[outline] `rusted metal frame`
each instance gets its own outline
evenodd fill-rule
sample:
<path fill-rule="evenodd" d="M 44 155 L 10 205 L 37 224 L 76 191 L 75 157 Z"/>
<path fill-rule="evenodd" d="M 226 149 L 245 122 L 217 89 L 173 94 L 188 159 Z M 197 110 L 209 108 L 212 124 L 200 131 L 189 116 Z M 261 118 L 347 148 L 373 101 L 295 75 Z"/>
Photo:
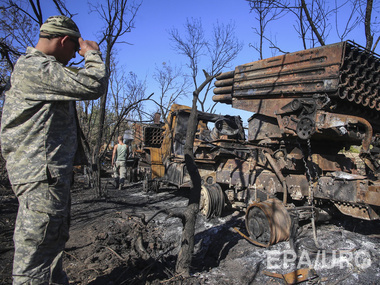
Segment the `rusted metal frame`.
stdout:
<path fill-rule="evenodd" d="M 321 183 L 323 187 L 318 188 L 318 184 L 314 184 L 313 187 L 314 197 L 324 199 L 330 199 L 339 202 L 356 203 L 364 205 L 380 206 L 380 185 L 373 186 L 375 185 L 368 186 L 368 180 L 360 179 L 356 180 L 337 179 L 332 177 L 328 177 L 324 176 L 326 177 L 321 177 L 319 183 Z"/>
<path fill-rule="evenodd" d="M 232 77 L 220 80 L 215 81 L 215 84 L 213 84 L 217 87 L 219 87 L 232 86 L 234 82 L 234 80 L 233 75 Z"/>
<path fill-rule="evenodd" d="M 219 183 L 231 185 L 235 186 L 241 184 L 246 188 L 249 184 L 249 177 L 250 171 L 249 173 L 250 165 L 248 161 L 242 160 L 238 160 L 237 162 L 235 158 L 229 158 L 222 162 L 216 170 L 216 178 Z"/>
<path fill-rule="evenodd" d="M 371 99 L 374 103 L 368 109 L 376 107 L 380 111 L 380 99 L 377 98 L 378 90 L 374 87 L 379 84 L 372 82 L 372 77 L 366 79 L 366 83 L 371 82 L 365 92 L 363 83 L 355 89 L 356 94 L 352 99 L 341 97 L 341 92 L 336 92 L 348 89 L 341 85 L 341 75 L 345 72 L 341 69 L 351 59 L 346 59 L 347 51 L 354 48 L 358 49 L 357 58 L 363 57 L 368 59 L 370 57 L 375 62 L 379 61 L 377 55 L 368 51 L 363 48 L 359 49 L 357 45 L 345 42 L 331 45 L 271 58 L 243 65 L 237 66 L 234 71 L 229 72 L 227 77 L 230 81 L 219 83 L 224 86 L 230 86 L 231 80 L 231 76 L 234 76 L 234 85 L 229 92 L 224 91 L 220 96 L 216 96 L 215 101 L 220 101 L 231 104 L 235 107 L 250 111 L 256 111 L 251 108 L 258 108 L 261 102 L 249 103 L 247 101 L 253 98 L 258 99 L 278 99 L 291 96 L 293 97 L 308 96 L 309 91 L 313 93 L 328 93 L 332 97 L 339 97 L 344 100 L 351 101 L 355 100 L 355 104 L 360 104 L 366 107 Z M 321 64 L 326 65 L 326 73 L 321 75 L 315 74 L 308 76 L 303 72 L 307 71 L 312 73 L 319 72 Z M 312 77 L 312 81 L 320 81 L 320 83 L 310 86 L 300 83 L 303 80 L 307 81 L 309 77 Z M 275 81 L 269 84 L 269 87 L 265 87 L 265 77 L 271 78 L 277 76 Z M 249 85 L 248 91 L 241 92 L 238 88 L 243 87 L 240 81 Z M 362 62 L 355 63 L 353 58 L 352 62 L 356 67 L 366 68 Z M 276 86 L 284 77 L 287 84 Z M 374 91 L 374 94 L 369 97 L 365 94 Z M 253 75 L 251 83 L 248 83 L 250 79 L 249 74 Z M 297 71 L 300 76 L 301 81 L 297 78 Z M 244 104 L 239 103 L 240 100 L 245 100 Z M 324 58 L 322 64 L 320 58 Z M 362 80 L 359 76 L 356 80 Z M 251 84 L 257 82 L 257 86 Z M 264 90 L 259 90 L 261 86 Z M 303 68 L 305 65 L 310 67 Z M 334 66 L 333 70 L 329 67 Z"/>
<path fill-rule="evenodd" d="M 269 244 L 264 244 L 252 239 L 240 231 L 238 228 L 234 227 L 233 229 L 245 239 L 251 243 L 258 246 L 266 248 L 270 246 Z"/>
<path fill-rule="evenodd" d="M 373 130 L 371 124 L 365 119 L 360 117 L 347 115 L 338 114 L 334 114 L 322 111 L 318 111 L 316 123 L 317 127 L 319 130 L 332 128 L 337 127 L 343 127 L 349 124 L 359 124 L 363 126 L 365 130 L 365 136 L 362 142 L 362 146 L 360 156 L 371 170 L 375 172 L 376 171 L 375 167 L 370 158 L 370 146 L 373 134 Z"/>
<path fill-rule="evenodd" d="M 216 170 L 216 176 L 217 182 L 223 184 L 228 184 L 230 188 L 233 184 L 236 188 L 239 185 L 245 189 L 249 188 L 251 184 L 252 186 L 253 172 L 255 171 L 257 164 L 257 158 L 255 152 L 257 148 L 247 148 L 249 149 L 244 149 L 245 153 L 249 155 L 246 157 L 240 157 L 233 154 L 232 155 L 220 156 L 218 168 Z"/>
<path fill-rule="evenodd" d="M 265 200 L 275 196 L 273 195 L 281 191 L 282 185 L 275 173 L 271 170 L 264 169 L 266 170 L 262 171 L 256 175 L 255 179 L 254 184 L 256 188 L 253 190 L 260 190 L 263 194 L 267 195 L 266 196 Z"/>
<path fill-rule="evenodd" d="M 300 283 L 305 281 L 314 279 L 319 277 L 318 276 L 313 268 L 301 268 L 289 273 L 283 274 L 276 273 L 267 271 L 263 271 L 263 275 L 264 274 L 268 276 L 283 279 L 287 285 L 296 284 Z"/>
<path fill-rule="evenodd" d="M 228 104 L 232 104 L 232 94 L 220 94 L 216 95 L 213 95 L 212 99 L 214 102 L 218 102 Z"/>
<path fill-rule="evenodd" d="M 357 202 L 376 206 L 380 206 L 380 185 L 370 185 L 369 187 L 368 185 L 364 192 L 361 187 L 358 187 L 357 200 Z"/>
<path fill-rule="evenodd" d="M 316 199 L 329 200 L 333 202 L 353 204 L 359 203 L 357 198 L 359 194 L 359 182 L 356 180 L 349 180 L 351 181 L 343 180 L 336 180 L 331 177 L 321 177 L 319 181 L 312 183 L 311 188 L 313 192 L 313 197 Z M 351 215 L 358 218 L 362 218 L 369 219 L 362 215 L 359 216 L 352 213 L 343 212 L 344 214 Z M 362 204 L 362 207 L 368 207 L 369 204 Z M 301 192 L 305 197 L 309 194 Z M 362 179 L 358 181 L 363 181 Z"/>
<path fill-rule="evenodd" d="M 283 70 L 285 66 L 300 64 L 298 63 L 302 62 L 311 62 L 316 66 L 320 66 L 321 64 L 320 58 L 324 58 L 328 59 L 324 62 L 332 62 L 337 63 L 341 61 L 342 55 L 342 48 L 345 43 L 339 43 L 326 46 L 305 50 L 295 52 L 277 56 L 241 65 L 237 66 L 235 69 L 234 80 L 238 79 L 242 77 L 241 73 L 254 71 L 257 70 L 269 69 L 278 66 L 282 67 Z"/>
<path fill-rule="evenodd" d="M 286 181 L 284 177 L 281 172 L 280 168 L 279 168 L 274 160 L 270 154 L 266 152 L 264 152 L 264 154 L 270 164 L 276 175 L 282 184 L 283 190 L 283 204 L 286 205 L 287 203 L 287 188 Z"/>
<path fill-rule="evenodd" d="M 309 186 L 309 182 L 304 173 L 300 174 L 288 174 L 285 179 L 287 180 L 288 191 L 291 196 L 294 195 L 299 195 L 298 200 L 301 200 L 305 197 L 309 196 L 308 195 Z M 291 190 L 293 189 L 297 189 L 298 187 L 299 191 L 295 190 Z M 292 197 L 292 198 L 296 200 L 298 199 L 296 199 Z"/>
<path fill-rule="evenodd" d="M 315 79 L 293 79 L 292 81 L 288 79 L 279 80 L 275 80 L 267 82 L 256 82 L 253 80 L 245 82 L 241 84 L 235 83 L 233 87 L 233 91 L 234 97 L 245 96 L 265 96 L 269 95 L 273 96 L 276 95 L 278 96 L 283 94 L 287 95 L 288 94 L 302 93 L 302 95 L 326 92 L 337 92 L 339 85 L 339 79 L 332 77 L 331 78 Z M 227 94 L 232 91 L 232 86 L 230 87 L 225 87 L 215 88 L 214 93 L 217 94 Z M 336 73 L 338 73 L 338 67 L 335 68 L 337 69 Z"/>
<path fill-rule="evenodd" d="M 234 76 L 235 71 L 233 70 L 234 71 L 224 72 L 220 74 L 216 77 L 217 80 L 221 80 L 229 78 L 233 78 Z"/>
<path fill-rule="evenodd" d="M 276 115 L 279 127 L 282 134 L 288 134 L 292 136 L 297 136 L 296 130 L 297 122 L 293 117 L 289 116 L 284 117 L 280 114 L 279 114 L 277 115 Z"/>
<path fill-rule="evenodd" d="M 195 162 L 199 163 L 210 164 L 216 164 L 215 160 L 213 159 L 203 159 L 195 158 Z"/>
<path fill-rule="evenodd" d="M 324 82 L 331 82 L 331 80 L 335 80 L 338 86 L 338 79 L 331 79 L 330 81 L 326 80 L 322 82 L 310 82 L 310 84 L 304 84 L 296 89 L 295 90 L 294 85 L 290 84 L 278 86 L 272 84 L 267 86 L 266 89 L 260 90 L 257 86 L 243 89 L 234 88 L 233 93 L 233 99 L 249 98 L 251 99 L 255 98 L 260 99 L 264 98 L 266 96 L 273 96 L 273 98 L 280 98 L 285 97 L 298 98 L 301 96 L 307 96 L 311 97 L 314 93 L 328 93 L 335 94 L 338 88 L 327 88 L 325 87 L 331 85 Z"/>
<path fill-rule="evenodd" d="M 371 206 L 367 205 L 359 205 L 351 203 L 348 203 L 334 202 L 335 207 L 342 213 L 348 216 L 350 216 L 366 220 L 377 220 L 380 218 L 378 214 L 374 211 L 373 210 Z"/>
<path fill-rule="evenodd" d="M 235 108 L 245 110 L 250 112 L 257 113 L 265 115 L 272 117 L 277 117 L 275 112 L 279 109 L 278 106 L 283 106 L 291 102 L 294 98 L 290 97 L 284 98 L 277 98 L 276 100 L 272 100 L 259 98 L 254 98 L 234 98 L 232 102 L 232 107 Z"/>
<path fill-rule="evenodd" d="M 204 141 L 200 140 L 199 139 L 200 143 L 197 148 L 211 148 L 210 152 L 214 152 L 216 151 L 212 149 L 215 149 L 220 152 L 214 155 L 216 156 L 214 157 L 225 154 L 226 155 L 230 155 L 233 157 L 246 161 L 247 159 L 243 157 L 241 157 L 235 152 L 237 151 L 241 151 L 247 153 L 253 148 L 249 146 L 245 146 L 241 143 L 236 143 L 236 140 L 226 140 Z M 233 151 L 229 149 L 234 149 Z"/>
<path fill-rule="evenodd" d="M 215 183 L 216 179 L 216 171 L 214 165 L 210 165 L 210 163 L 205 162 L 205 166 L 208 166 L 208 168 L 203 166 L 202 168 L 202 162 L 200 162 L 196 161 L 196 162 L 201 178 L 205 180 L 205 183 L 208 177 L 211 177 Z"/>
<path fill-rule="evenodd" d="M 233 97 L 243 96 L 272 95 L 277 94 L 277 95 L 300 92 L 304 94 L 311 92 L 332 92 L 337 90 L 339 85 L 339 68 L 342 58 L 342 44 L 340 44 L 316 49 L 303 51 L 267 59 L 236 67 L 235 71 L 233 91 L 234 90 Z M 317 73 L 310 77 L 302 74 L 305 73 Z M 239 91 L 247 89 L 251 90 L 247 92 L 241 92 Z M 319 74 L 322 68 L 324 74 Z M 243 80 L 245 83 L 238 83 Z M 321 62 L 321 58 L 326 59 Z M 262 86 L 263 90 L 259 90 Z M 290 85 L 290 88 L 285 87 Z"/>
<path fill-rule="evenodd" d="M 180 107 L 180 105 L 174 104 L 173 104 L 171 108 L 171 111 L 168 118 L 166 128 L 164 134 L 164 141 L 162 146 L 166 148 L 166 152 L 165 155 L 170 156 L 174 153 L 174 144 L 175 136 L 174 131 L 176 127 L 178 118 L 176 115 L 176 111 L 174 111 Z"/>
<path fill-rule="evenodd" d="M 376 54 L 375 52 L 365 48 L 365 47 L 362 46 L 358 44 L 351 40 L 347 40 L 346 42 L 345 40 L 346 45 L 349 45 L 354 46 L 358 48 L 363 52 L 365 52 L 377 57 L 380 58 L 380 56 L 377 52 Z"/>
<path fill-rule="evenodd" d="M 274 83 L 293 84 L 299 82 L 310 82 L 319 81 L 327 79 L 337 79 L 336 74 L 338 72 L 327 72 L 331 77 L 331 78 L 324 76 L 319 75 L 327 68 L 340 64 L 340 61 L 330 62 L 326 62 L 322 64 L 310 64 L 310 61 L 300 61 L 303 63 L 293 62 L 288 64 L 266 67 L 268 68 L 260 68 L 249 70 L 241 70 L 240 73 L 235 74 L 234 84 L 234 88 L 241 89 L 245 89 L 251 86 L 256 86 L 249 83 L 249 82 L 262 81 L 267 78 L 267 81 L 271 81 L 271 78 L 275 78 Z M 301 74 L 314 75 L 313 72 L 318 76 L 313 76 L 314 80 L 311 80 L 302 76 L 298 79 L 296 75 Z M 292 76 L 291 80 L 287 79 L 286 76 Z M 269 83 L 265 82 L 260 86 L 264 86 Z M 218 84 L 228 83 L 225 81 Z M 227 87 L 225 84 L 223 87 Z"/>
<path fill-rule="evenodd" d="M 214 89 L 214 94 L 227 94 L 232 93 L 233 86 L 231 85 L 229 86 L 218 87 Z"/>
<path fill-rule="evenodd" d="M 291 101 L 274 112 L 276 114 L 277 120 L 280 130 L 282 134 L 289 134 L 293 136 L 298 136 L 297 128 L 300 121 L 306 119 L 315 122 L 317 109 L 320 108 L 320 103 L 316 99 L 308 98 L 300 99 L 296 98 Z"/>
<path fill-rule="evenodd" d="M 340 114 L 330 113 L 322 111 L 318 111 L 316 123 L 319 130 L 346 126 L 349 124 L 358 124 L 362 125 L 365 129 L 365 137 L 362 142 L 362 151 L 365 153 L 369 153 L 370 145 L 372 138 L 372 134 L 373 132 L 371 124 L 365 119 L 360 117 Z"/>
<path fill-rule="evenodd" d="M 318 167 L 321 171 L 322 172 L 327 172 L 342 171 L 345 169 L 348 171 L 354 171 L 353 167 L 354 163 L 351 159 L 345 156 L 341 155 L 328 155 L 317 153 L 313 153 L 311 156 L 313 161 Z"/>
<path fill-rule="evenodd" d="M 222 115 L 208 113 L 200 111 L 197 111 L 197 115 L 198 121 L 203 121 L 201 120 L 212 122 L 214 122 L 221 118 L 222 118 L 226 117 Z M 177 114 L 182 113 L 190 114 L 191 110 L 192 109 L 182 108 L 184 109 L 179 109 L 175 112 L 177 112 Z"/>

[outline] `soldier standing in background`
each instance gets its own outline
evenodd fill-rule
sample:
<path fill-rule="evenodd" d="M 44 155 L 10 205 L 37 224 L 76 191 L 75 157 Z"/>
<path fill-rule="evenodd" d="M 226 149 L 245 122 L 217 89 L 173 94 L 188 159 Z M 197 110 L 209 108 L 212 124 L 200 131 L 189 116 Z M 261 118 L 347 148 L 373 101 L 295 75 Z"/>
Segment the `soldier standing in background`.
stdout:
<path fill-rule="evenodd" d="M 119 188 L 119 190 L 122 190 L 125 180 L 127 171 L 126 170 L 126 161 L 129 154 L 129 149 L 127 145 L 123 143 L 123 136 L 118 136 L 118 144 L 115 145 L 113 150 L 112 159 L 112 166 L 114 171 L 115 185 L 116 183 L 115 188 Z"/>
<path fill-rule="evenodd" d="M 108 77 L 97 42 L 83 40 L 76 24 L 71 19 L 64 16 L 52 16 L 41 26 L 39 40 L 35 48 L 28 47 L 25 54 L 20 57 L 11 76 L 11 87 L 5 94 L 1 126 L 1 141 L 2 151 L 12 188 L 18 198 L 19 206 L 14 235 L 15 251 L 13 267 L 13 284 L 68 284 L 68 279 L 62 268 L 62 254 L 69 236 L 70 204 L 70 189 L 72 182 L 73 166 L 87 163 L 83 150 L 75 105 L 75 100 L 95 100 L 105 93 Z M 85 68 L 75 71 L 64 66 L 75 56 L 76 51 L 85 59 Z"/>

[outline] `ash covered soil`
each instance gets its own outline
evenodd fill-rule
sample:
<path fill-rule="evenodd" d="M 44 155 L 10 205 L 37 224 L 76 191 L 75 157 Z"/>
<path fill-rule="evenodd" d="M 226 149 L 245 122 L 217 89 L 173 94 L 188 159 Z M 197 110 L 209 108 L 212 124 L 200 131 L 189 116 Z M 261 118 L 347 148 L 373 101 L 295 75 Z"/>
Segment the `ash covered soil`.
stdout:
<path fill-rule="evenodd" d="M 261 284 L 286 284 L 284 280 L 277 276 L 268 276 L 267 272 L 283 274 L 311 266 L 315 271 L 315 277 L 301 284 L 380 284 L 380 221 L 363 221 L 339 215 L 327 224 L 318 224 L 317 230 L 318 250 L 315 245 L 311 225 L 306 223 L 298 229 L 293 252 L 288 241 L 281 242 L 266 249 L 252 245 L 234 230 L 234 226 L 245 232 L 243 212 L 225 212 L 222 217 L 207 220 L 202 216 L 198 216 L 195 240 L 196 245 L 191 267 L 191 277 L 185 278 L 175 275 L 175 263 L 179 249 L 183 223 L 179 219 L 160 213 L 147 225 L 142 220 L 147 220 L 160 210 L 187 207 L 187 191 L 162 190 L 158 193 L 143 193 L 141 184 L 133 184 L 120 191 L 115 189 L 109 181 L 105 180 L 106 198 L 95 198 L 93 190 L 84 188 L 78 175 L 72 194 L 72 219 L 70 233 L 70 239 L 67 243 L 64 258 L 64 267 L 72 284 Z M 11 272 L 13 253 L 12 235 L 18 204 L 10 188 L 0 188 L 0 284 L 11 284 Z"/>

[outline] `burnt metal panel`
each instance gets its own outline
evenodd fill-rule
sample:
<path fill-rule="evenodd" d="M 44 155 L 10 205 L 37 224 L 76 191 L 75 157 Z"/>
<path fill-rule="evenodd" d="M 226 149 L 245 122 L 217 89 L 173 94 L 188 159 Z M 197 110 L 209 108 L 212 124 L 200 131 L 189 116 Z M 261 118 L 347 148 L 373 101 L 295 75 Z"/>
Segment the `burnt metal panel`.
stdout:
<path fill-rule="evenodd" d="M 235 98 L 232 99 L 232 107 L 235 108 L 265 115 L 273 117 L 276 117 L 276 113 L 280 110 L 280 108 L 292 102 L 294 98 L 288 97 L 290 98 L 279 98 L 275 100 L 261 99 L 259 98 L 255 99 L 249 98 L 242 100 Z"/>
<path fill-rule="evenodd" d="M 368 186 L 368 180 L 362 179 L 357 179 L 349 180 L 343 178 L 339 179 L 331 177 L 321 177 L 319 180 L 319 185 L 315 186 L 319 188 L 314 192 L 314 196 L 319 198 L 330 199 L 334 201 L 344 202 L 349 203 L 353 203 L 366 204 L 376 206 L 380 206 L 380 186 Z"/>
<path fill-rule="evenodd" d="M 270 96 L 299 93 L 303 94 L 319 92 L 333 92 L 337 90 L 339 85 L 339 68 L 341 64 L 343 49 L 343 43 L 339 43 L 333 45 L 300 51 L 254 62 L 242 65 L 236 67 L 234 78 L 234 97 L 243 97 Z"/>
<path fill-rule="evenodd" d="M 357 198 L 358 202 L 370 204 L 371 205 L 380 206 L 380 185 L 372 186 L 373 185 L 369 186 L 368 187 L 368 188 L 363 189 L 363 187 L 360 187 L 358 192 L 358 196 Z"/>
<path fill-rule="evenodd" d="M 218 183 L 235 185 L 239 185 L 244 188 L 248 186 L 249 184 L 250 175 L 252 172 L 251 166 L 249 162 L 244 161 L 237 159 L 229 159 L 224 163 L 220 164 L 217 170 L 216 175 L 216 180 Z"/>
<path fill-rule="evenodd" d="M 249 125 L 249 129 L 248 138 L 249 141 L 256 141 L 269 138 L 281 138 L 282 134 L 275 118 L 267 116 L 264 116 L 260 114 L 254 114 L 248 121 Z"/>
<path fill-rule="evenodd" d="M 166 166 L 167 168 L 165 174 L 165 179 L 175 185 L 180 186 L 183 182 L 183 181 L 185 174 L 185 167 L 184 162 L 172 162 Z"/>
<path fill-rule="evenodd" d="M 213 101 L 231 104 L 235 108 L 266 114 L 273 115 L 260 100 L 297 98 L 302 97 L 310 97 L 316 94 L 328 94 L 332 98 L 336 98 L 349 104 L 358 105 L 368 110 L 380 111 L 380 59 L 378 55 L 351 42 L 347 41 L 286 54 L 237 66 L 234 71 L 226 72 L 217 77 L 215 85 Z M 273 104 L 268 103 L 270 108 L 274 108 Z M 275 100 L 276 104 L 285 105 Z"/>
<path fill-rule="evenodd" d="M 160 148 L 163 141 L 163 133 L 164 131 L 162 127 L 160 126 L 156 126 L 152 125 L 154 126 L 146 126 L 144 129 L 144 143 L 145 147 L 153 147 Z"/>

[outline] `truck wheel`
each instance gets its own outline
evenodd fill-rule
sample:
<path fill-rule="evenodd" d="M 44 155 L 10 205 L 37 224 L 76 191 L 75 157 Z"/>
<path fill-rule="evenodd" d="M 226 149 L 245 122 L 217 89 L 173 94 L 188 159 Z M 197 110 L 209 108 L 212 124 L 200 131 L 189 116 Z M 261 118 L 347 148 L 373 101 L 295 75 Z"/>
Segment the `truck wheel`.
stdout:
<path fill-rule="evenodd" d="M 199 207 L 200 213 L 209 218 L 221 216 L 224 206 L 225 203 L 224 194 L 221 188 L 218 184 L 206 184 L 202 186 L 201 191 L 201 195 Z"/>
<path fill-rule="evenodd" d="M 290 215 L 281 201 L 277 199 L 269 199 L 263 202 L 255 202 L 250 205 L 246 211 L 245 220 L 246 228 L 251 239 L 256 242 L 256 244 L 266 247 L 277 243 L 281 241 L 289 240 L 290 235 L 291 221 Z"/>

